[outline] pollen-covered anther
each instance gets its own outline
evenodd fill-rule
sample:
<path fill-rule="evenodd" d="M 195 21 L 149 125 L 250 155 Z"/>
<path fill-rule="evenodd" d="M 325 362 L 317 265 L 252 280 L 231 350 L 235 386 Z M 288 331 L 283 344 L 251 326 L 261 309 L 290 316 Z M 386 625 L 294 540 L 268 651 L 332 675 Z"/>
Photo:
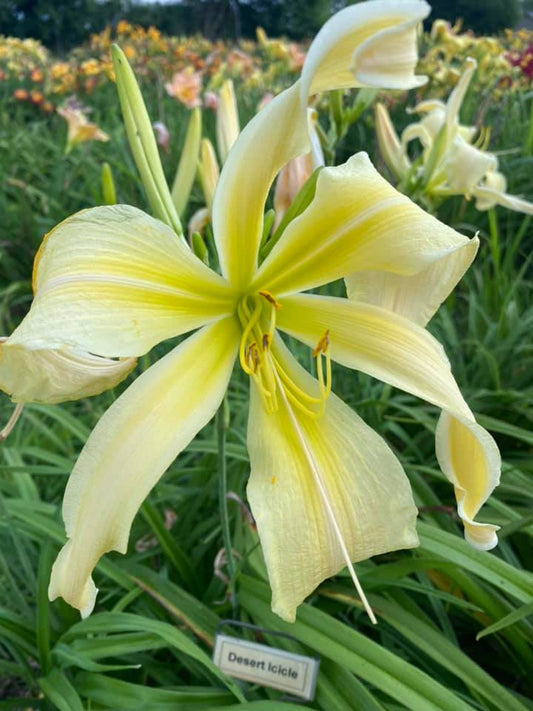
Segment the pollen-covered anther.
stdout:
<path fill-rule="evenodd" d="M 274 308 L 279 310 L 281 307 L 281 305 L 270 292 L 266 290 L 263 290 L 258 293 L 265 298 Z"/>
<path fill-rule="evenodd" d="M 328 350 L 330 342 L 329 330 L 328 328 L 320 339 L 317 345 L 313 351 L 313 357 L 317 358 L 321 354 L 326 354 Z"/>

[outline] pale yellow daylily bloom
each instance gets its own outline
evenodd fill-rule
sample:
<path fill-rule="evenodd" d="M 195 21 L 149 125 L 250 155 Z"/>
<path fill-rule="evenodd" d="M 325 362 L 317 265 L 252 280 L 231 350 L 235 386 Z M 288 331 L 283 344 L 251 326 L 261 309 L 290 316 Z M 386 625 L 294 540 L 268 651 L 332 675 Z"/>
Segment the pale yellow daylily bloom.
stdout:
<path fill-rule="evenodd" d="M 110 550 L 125 551 L 131 524 L 141 502 L 175 457 L 214 414 L 222 400 L 236 356 L 251 382 L 252 398 L 248 431 L 251 471 L 247 492 L 257 524 L 273 592 L 274 611 L 286 620 L 294 620 L 297 607 L 319 582 L 347 566 L 369 612 L 352 564 L 368 556 L 416 545 L 416 508 L 402 467 L 385 443 L 331 393 L 330 358 L 365 371 L 437 404 L 456 421 L 467 424 L 486 462 L 495 446 L 487 432 L 481 436 L 456 386 L 441 348 L 425 330 L 382 308 L 297 293 L 342 277 L 348 264 L 351 271 L 387 271 L 406 280 L 430 273 L 436 284 L 442 272 L 450 285 L 459 269 L 471 262 L 477 244 L 443 225 L 394 190 L 377 173 L 364 153 L 337 168 L 324 168 L 317 181 L 315 197 L 307 209 L 289 224 L 263 264 L 257 265 L 265 200 L 276 172 L 292 158 L 309 150 L 307 104 L 310 87 L 345 87 L 350 69 L 353 86 L 360 85 L 359 57 L 364 77 L 384 86 L 414 86 L 414 27 L 430 10 L 423 2 L 379 2 L 350 7 L 328 22 L 311 48 L 299 82 L 271 102 L 244 130 L 230 152 L 217 187 L 213 207 L 213 227 L 224 276 L 218 276 L 196 258 L 170 228 L 129 206 L 114 206 L 85 211 L 63 222 L 48 236 L 35 263 L 35 300 L 31 311 L 9 341 L 27 349 L 70 347 L 107 357 L 140 355 L 160 340 L 200 328 L 139 377 L 111 407 L 92 433 L 68 481 L 63 510 L 68 539 L 53 567 L 49 595 L 63 597 L 86 615 L 93 609 L 96 592 L 91 573 L 101 555 Z M 466 473 L 459 455 L 461 430 L 447 438 L 451 448 L 440 453 L 445 471 L 461 494 L 462 514 L 474 528 L 476 508 L 491 489 L 482 467 Z M 305 373 L 282 343 L 275 324 L 313 347 L 318 378 Z M 389 75 L 382 55 L 391 46 L 398 52 L 404 47 Z M 485 541 L 485 524 L 478 524 L 475 535 Z"/>
<path fill-rule="evenodd" d="M 77 144 L 94 140 L 105 142 L 109 141 L 109 135 L 100 129 L 97 124 L 89 121 L 82 107 L 78 106 L 73 103 L 58 107 L 57 112 L 60 115 L 67 121 L 67 141 L 65 151 L 67 154 Z"/>
<path fill-rule="evenodd" d="M 380 109 L 381 114 L 376 124 L 377 137 L 384 160 L 400 182 L 412 173 L 411 162 L 407 153 L 407 145 L 416 138 L 423 146 L 422 163 L 417 172 L 425 177 L 421 190 L 430 197 L 441 198 L 453 195 L 463 195 L 469 199 L 476 198 L 476 209 L 486 210 L 498 204 L 520 212 L 533 214 L 533 203 L 506 193 L 506 180 L 498 170 L 498 158 L 484 149 L 488 139 L 488 133 L 481 133 L 476 145 L 474 140 L 478 132 L 475 126 L 463 126 L 459 120 L 460 110 L 478 63 L 472 58 L 466 58 L 464 71 L 446 104 L 438 100 L 426 100 L 415 106 L 414 111 L 422 115 L 421 120 L 406 127 L 402 134 L 401 148 L 397 145 L 398 138 L 385 108 Z"/>

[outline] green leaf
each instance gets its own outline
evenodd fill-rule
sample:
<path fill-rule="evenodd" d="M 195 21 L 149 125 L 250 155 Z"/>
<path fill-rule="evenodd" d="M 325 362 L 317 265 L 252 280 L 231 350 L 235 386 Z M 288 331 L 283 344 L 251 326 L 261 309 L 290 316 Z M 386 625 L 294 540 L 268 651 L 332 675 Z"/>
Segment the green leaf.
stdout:
<path fill-rule="evenodd" d="M 260 626 L 290 634 L 323 656 L 334 661 L 413 711 L 471 711 L 473 707 L 423 672 L 383 647 L 323 612 L 306 604 L 300 606 L 296 622 L 290 625 L 284 622 L 270 611 L 269 603 L 270 591 L 267 585 L 251 578 L 241 576 L 240 600 L 243 607 Z"/>
<path fill-rule="evenodd" d="M 146 501 L 141 508 L 141 512 L 143 517 L 150 527 L 160 544 L 166 557 L 174 567 L 187 586 L 197 590 L 197 580 L 192 566 L 189 559 L 176 542 L 170 533 L 165 527 L 164 521 L 158 511 L 150 502 Z"/>
<path fill-rule="evenodd" d="M 478 633 L 475 639 L 479 640 L 484 637 L 504 629 L 528 617 L 533 614 L 533 602 L 524 605 L 506 615 L 496 622 Z"/>
<path fill-rule="evenodd" d="M 170 689 L 152 688 L 144 685 L 131 683 L 102 675 L 83 672 L 76 677 L 76 687 L 83 696 L 110 709 L 127 709 L 133 711 L 186 711 L 200 709 L 209 709 L 222 706 L 227 707 L 233 698 L 226 690 L 189 686 L 185 688 Z"/>
<path fill-rule="evenodd" d="M 130 574 L 131 580 L 138 585 L 166 609 L 169 613 L 186 626 L 200 639 L 208 646 L 212 647 L 214 643 L 214 637 L 220 618 L 204 604 L 175 584 L 171 582 L 144 566 L 132 563 L 128 563 L 123 566 Z"/>
<path fill-rule="evenodd" d="M 374 611 L 396 629 L 413 644 L 464 682 L 466 686 L 486 698 L 489 703 L 507 711 L 524 711 L 525 707 L 509 692 L 438 631 L 405 610 L 399 605 L 392 601 L 372 596 L 368 596 Z"/>
<path fill-rule="evenodd" d="M 50 628 L 48 590 L 51 566 L 51 552 L 50 541 L 46 541 L 41 548 L 41 554 L 39 560 L 38 585 L 37 594 L 37 608 L 36 631 L 37 645 L 41 672 L 46 675 L 50 672 L 51 668 L 50 643 Z"/>
<path fill-rule="evenodd" d="M 475 549 L 462 539 L 455 535 L 443 531 L 419 521 L 417 526 L 422 550 L 434 555 L 438 555 L 477 575 L 501 590 L 515 597 L 522 602 L 529 604 L 533 587 L 533 576 L 525 571 L 515 568 L 497 557 L 493 554 Z"/>
<path fill-rule="evenodd" d="M 168 623 L 128 613 L 101 613 L 92 616 L 71 627 L 61 640 L 66 642 L 81 635 L 92 634 L 111 634 L 119 632 L 146 632 L 160 637 L 170 646 L 189 656 L 198 662 L 207 671 L 222 681 L 238 700 L 244 701 L 242 693 L 236 683 L 224 674 L 215 666 L 210 657 L 185 634 L 180 630 Z"/>
<path fill-rule="evenodd" d="M 515 438 L 528 444 L 533 446 L 533 432 L 526 430 L 515 425 L 510 424 L 496 418 L 485 415 L 479 415 L 477 419 L 481 425 L 489 430 Z"/>
<path fill-rule="evenodd" d="M 49 675 L 38 680 L 39 685 L 46 697 L 61 711 L 84 711 L 80 697 L 65 675 L 57 669 L 54 669 Z"/>

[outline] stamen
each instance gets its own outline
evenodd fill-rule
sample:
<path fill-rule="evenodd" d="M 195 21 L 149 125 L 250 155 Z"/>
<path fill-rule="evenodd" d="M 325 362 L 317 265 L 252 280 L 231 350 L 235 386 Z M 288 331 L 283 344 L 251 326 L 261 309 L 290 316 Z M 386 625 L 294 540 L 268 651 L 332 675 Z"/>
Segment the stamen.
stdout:
<path fill-rule="evenodd" d="M 280 310 L 281 306 L 270 292 L 266 290 L 264 290 L 259 292 L 259 294 L 265 298 L 275 309 Z"/>
<path fill-rule="evenodd" d="M 331 392 L 331 382 L 332 378 L 331 365 L 331 357 L 329 351 L 329 346 L 330 342 L 329 335 L 329 330 L 327 330 L 321 338 L 313 351 L 313 355 L 316 359 L 317 363 L 317 374 L 320 386 L 322 397 L 325 401 Z M 324 382 L 322 358 L 324 355 L 326 362 L 326 378 Z"/>
<path fill-rule="evenodd" d="M 297 396 L 311 403 L 319 404 L 323 401 L 321 397 L 313 397 L 297 386 L 296 384 L 286 372 L 280 362 L 272 352 L 272 357 L 277 371 L 286 386 L 292 389 Z"/>
<path fill-rule="evenodd" d="M 284 401 L 290 418 L 298 438 L 316 484 L 324 503 L 329 520 L 332 526 L 346 564 L 355 587 L 366 611 L 373 624 L 377 624 L 377 620 L 370 606 L 357 577 L 331 504 L 319 469 L 309 448 L 294 414 L 291 408 L 277 372 L 273 369 L 276 379 L 277 379 L 281 396 Z"/>
<path fill-rule="evenodd" d="M 326 330 L 322 337 L 320 339 L 317 345 L 313 351 L 313 357 L 317 358 L 320 353 L 326 353 L 329 347 L 329 330 Z"/>
<path fill-rule="evenodd" d="M 273 370 L 277 370 L 289 399 L 293 405 L 306 415 L 314 419 L 324 415 L 325 402 L 331 390 L 331 366 L 329 354 L 329 330 L 324 334 L 314 352 L 319 361 L 317 367 L 319 381 L 320 395 L 315 397 L 307 393 L 296 384 L 271 351 L 276 329 L 276 312 L 281 306 L 270 292 L 262 291 L 255 295 L 247 295 L 239 302 L 237 313 L 243 327 L 239 350 L 240 365 L 246 373 L 255 379 L 260 391 L 263 404 L 267 412 L 275 412 L 278 407 L 276 393 L 279 386 Z M 264 307 L 269 310 L 268 328 L 264 332 Z M 322 360 L 323 355 L 326 359 L 326 377 L 324 377 Z"/>
<path fill-rule="evenodd" d="M 262 309 L 261 303 L 258 300 L 252 313 L 248 319 L 242 335 L 239 350 L 239 357 L 242 369 L 248 374 L 251 375 L 254 371 L 249 368 L 246 355 L 247 345 L 248 338 L 252 330 L 260 318 Z M 239 306 L 242 304 L 242 309 L 247 311 L 247 307 L 243 300 Z"/>
<path fill-rule="evenodd" d="M 0 441 L 5 441 L 14 428 L 22 412 L 24 405 L 21 403 L 17 403 L 13 412 L 6 425 L 0 432 Z"/>

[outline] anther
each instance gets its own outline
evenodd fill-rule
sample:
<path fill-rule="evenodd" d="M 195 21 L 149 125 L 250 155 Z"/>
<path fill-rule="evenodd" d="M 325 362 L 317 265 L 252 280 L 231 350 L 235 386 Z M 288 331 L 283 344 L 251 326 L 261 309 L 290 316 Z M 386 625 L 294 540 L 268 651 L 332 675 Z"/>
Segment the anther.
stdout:
<path fill-rule="evenodd" d="M 281 306 L 277 301 L 275 298 L 269 291 L 264 290 L 259 292 L 259 294 L 265 298 L 273 307 L 279 310 Z"/>
<path fill-rule="evenodd" d="M 317 345 L 313 351 L 313 357 L 317 358 L 321 353 L 325 355 L 329 347 L 330 342 L 329 335 L 329 330 L 326 330 L 322 337 L 320 339 Z"/>

